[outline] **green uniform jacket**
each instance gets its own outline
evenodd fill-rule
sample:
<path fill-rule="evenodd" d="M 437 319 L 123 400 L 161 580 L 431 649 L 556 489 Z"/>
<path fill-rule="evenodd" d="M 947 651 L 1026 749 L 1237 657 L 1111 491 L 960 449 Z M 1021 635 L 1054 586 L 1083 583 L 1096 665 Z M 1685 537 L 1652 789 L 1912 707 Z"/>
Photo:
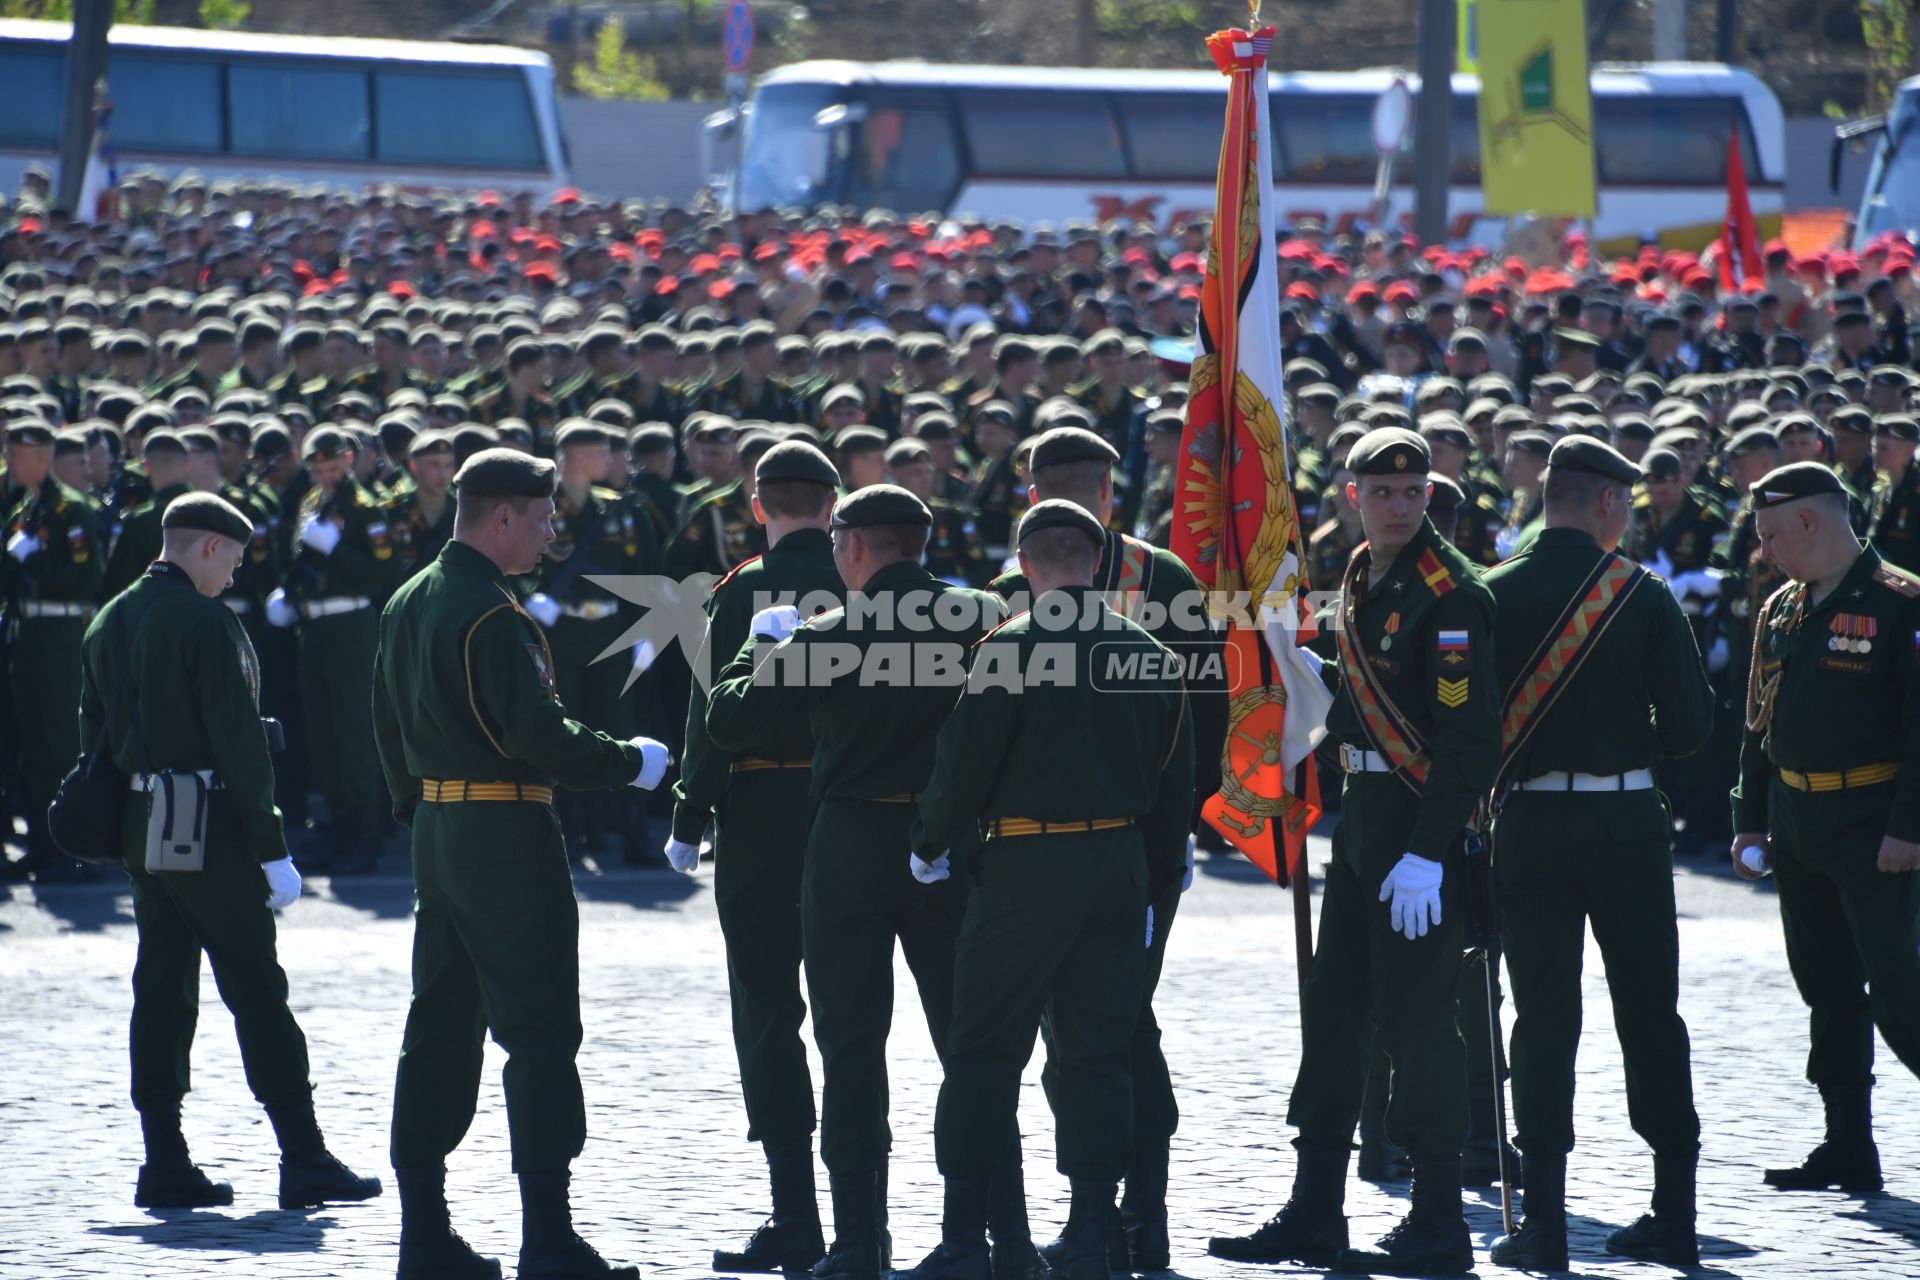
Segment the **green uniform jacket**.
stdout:
<path fill-rule="evenodd" d="M 430 564 L 452 537 L 457 503 L 451 491 L 445 494 L 445 506 L 438 520 L 429 523 L 420 503 L 420 492 L 417 487 L 411 487 L 387 501 L 387 521 L 401 575 L 410 576 Z"/>
<path fill-rule="evenodd" d="M 81 740 L 89 750 L 106 723 L 112 760 L 123 773 L 213 770 L 220 787 L 211 793 L 207 830 L 208 843 L 240 849 L 264 863 L 288 857 L 280 812 L 274 804 L 274 770 L 258 710 L 259 666 L 250 642 L 233 613 L 216 599 L 201 596 L 182 570 L 164 564 L 151 569 L 101 611 L 89 626 L 83 640 L 79 728 Z M 126 670 L 115 635 L 116 619 L 126 614 L 132 669 L 146 749 L 144 758 L 134 740 L 130 705 L 112 706 Z"/>
<path fill-rule="evenodd" d="M 557 495 L 553 523 L 555 539 L 548 547 L 535 573 L 536 589 L 567 605 L 596 601 L 617 601 L 621 598 L 600 584 L 589 581 L 589 577 L 638 575 L 654 572 L 660 554 L 653 530 L 646 520 L 637 517 L 618 491 L 593 485 L 578 509 L 563 489 Z"/>
<path fill-rule="evenodd" d="M 257 603 L 281 586 L 286 573 L 280 540 L 275 537 L 279 524 L 278 503 L 265 485 L 253 484 L 244 488 L 232 485 L 222 485 L 220 495 L 244 513 L 253 524 L 253 533 L 227 595 Z"/>
<path fill-rule="evenodd" d="M 1775 768 L 1807 773 L 1840 771 L 1882 763 L 1898 763 L 1886 833 L 1905 841 L 1920 840 L 1920 580 L 1887 564 L 1868 547 L 1825 601 L 1813 607 L 1807 585 L 1792 583 L 1769 599 L 1756 623 L 1759 630 L 1737 786 L 1733 794 L 1734 829 L 1741 834 L 1768 830 L 1768 784 Z M 1835 793 L 1835 799 L 1857 795 L 1876 806 L 1887 803 L 1880 787 Z M 1767 714 L 1756 716 L 1756 703 L 1769 684 L 1774 685 Z"/>
<path fill-rule="evenodd" d="M 50 475 L 32 494 L 9 490 L 6 510 L 0 512 L 0 547 L 22 531 L 40 540 L 40 549 L 22 561 L 0 553 L 0 599 L 13 601 L 36 600 L 87 604 L 99 599 L 104 567 L 102 517 L 94 501 L 63 484 Z"/>
<path fill-rule="evenodd" d="M 305 493 L 295 518 L 288 595 L 298 600 L 314 600 L 332 597 L 367 597 L 379 602 L 398 581 L 405 568 L 392 539 L 386 507 L 355 480 L 347 476 L 331 496 L 316 487 Z M 332 552 L 324 555 L 299 539 L 298 529 L 309 519 L 331 520 L 343 534 Z"/>
<path fill-rule="evenodd" d="M 937 738 L 935 763 L 910 843 L 930 863 L 944 850 L 973 848 L 980 838 L 979 824 L 1008 816 L 1052 822 L 1128 818 L 1137 820 L 1149 861 L 1150 901 L 1180 880 L 1194 801 L 1195 761 L 1192 720 L 1180 679 L 1163 645 L 1101 604 L 1098 624 L 1049 632 L 1028 613 L 1016 616 L 984 638 L 973 650 L 968 682 Z M 1046 663 L 1072 679 L 1024 679 Z"/>
<path fill-rule="evenodd" d="M 1364 600 L 1357 606 L 1357 642 L 1364 647 L 1383 688 L 1426 742 L 1431 769 L 1415 810 L 1404 851 L 1439 862 L 1491 786 L 1499 756 L 1499 692 L 1493 649 L 1493 597 L 1465 557 L 1439 537 L 1430 520 L 1384 571 L 1372 570 Z M 1336 677 L 1338 695 L 1326 721 L 1330 743 L 1374 750 L 1350 690 Z M 1431 585 L 1418 566 L 1429 550 L 1445 573 Z M 1354 554 L 1369 555 L 1364 544 Z"/>
<path fill-rule="evenodd" d="M 126 515 L 120 527 L 107 562 L 102 587 L 103 596 L 109 600 L 137 580 L 151 562 L 160 556 L 163 544 L 162 517 L 174 499 L 188 492 L 188 487 L 182 484 L 161 489 Z"/>
<path fill-rule="evenodd" d="M 582 790 L 627 786 L 641 772 L 641 750 L 592 730 L 569 717 L 554 693 L 551 660 L 542 630 L 519 606 L 498 568 L 480 553 L 456 541 L 444 547 L 435 561 L 400 587 L 383 612 L 375 664 L 373 704 L 377 746 L 396 818 L 408 826 L 421 795 L 421 780 L 522 783 Z"/>
<path fill-rule="evenodd" d="M 716 676 L 746 642 L 753 614 L 775 604 L 803 604 L 807 597 L 824 593 L 844 602 L 845 592 L 833 560 L 831 542 L 825 530 L 807 529 L 792 531 L 764 555 L 747 560 L 713 588 L 706 605 L 709 626 L 694 665 L 696 679 L 691 693 L 672 824 L 673 838 L 697 844 L 716 806 L 725 795 L 733 761 L 741 755 L 779 761 L 811 760 L 815 744 L 810 724 L 801 716 L 763 722 L 754 736 L 738 743 L 733 751 L 716 745 L 707 729 L 707 698 L 698 676 Z"/>
<path fill-rule="evenodd" d="M 916 562 L 899 562 L 878 570 L 858 596 L 878 599 L 892 594 L 891 616 L 862 616 L 850 622 L 846 608 L 815 616 L 777 646 L 763 637 L 751 637 L 717 678 L 710 695 L 707 725 L 714 743 L 739 753 L 764 734 L 768 723 L 810 719 L 814 740 L 811 794 L 817 799 L 866 799 L 924 791 L 933 770 L 935 734 L 952 708 L 965 675 L 966 653 L 1002 609 L 994 596 L 940 582 Z M 828 683 L 819 679 L 829 655 L 857 655 L 860 665 Z M 911 627 L 907 615 L 916 610 L 931 620 L 955 616 L 958 626 Z M 925 680 L 915 666 L 939 657 L 946 678 Z M 888 662 L 887 678 L 880 678 L 879 660 Z M 940 603 L 949 594 L 964 600 Z M 777 664 L 760 671 L 762 661 Z"/>
<path fill-rule="evenodd" d="M 1654 765 L 1663 757 L 1685 756 L 1704 746 L 1712 730 L 1712 692 L 1688 622 L 1664 580 L 1650 573 L 1636 586 L 1532 736 L 1512 775 L 1520 780 L 1556 770 L 1611 775 Z M 1573 528 L 1547 528 L 1531 548 L 1487 572 L 1483 580 L 1497 602 L 1494 654 L 1502 693 L 1533 672 L 1539 645 L 1558 629 L 1563 612 L 1601 559 L 1601 549 L 1589 534 Z"/>
<path fill-rule="evenodd" d="M 751 556 L 765 553 L 765 530 L 752 513 L 751 502 L 742 482 L 735 481 L 703 496 L 691 503 L 685 521 L 667 546 L 662 559 L 662 572 L 677 579 L 701 571 L 724 575 Z"/>
<path fill-rule="evenodd" d="M 1872 536 L 1873 546 L 1888 562 L 1911 573 L 1920 573 L 1920 462 L 1910 461 L 1907 467 L 1887 490 Z"/>

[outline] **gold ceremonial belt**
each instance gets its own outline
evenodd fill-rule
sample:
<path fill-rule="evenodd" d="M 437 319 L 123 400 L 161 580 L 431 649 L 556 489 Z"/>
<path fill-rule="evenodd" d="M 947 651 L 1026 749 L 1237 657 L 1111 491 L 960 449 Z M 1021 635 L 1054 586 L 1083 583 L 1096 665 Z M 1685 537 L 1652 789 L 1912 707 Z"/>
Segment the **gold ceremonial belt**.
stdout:
<path fill-rule="evenodd" d="M 1897 774 L 1901 766 L 1898 761 L 1857 767 L 1843 771 L 1802 773 L 1782 768 L 1778 770 L 1780 778 L 1790 788 L 1804 792 L 1826 792 L 1863 787 L 1891 781 Z"/>
<path fill-rule="evenodd" d="M 1084 833 L 1118 829 L 1135 825 L 1135 818 L 1117 818 L 1064 821 L 1043 821 L 1017 817 L 1003 817 L 992 822 L 990 829 L 992 836 L 1002 838 L 1071 833 Z"/>
<path fill-rule="evenodd" d="M 917 804 L 921 797 L 921 793 L 904 792 L 883 796 L 861 798 L 868 802 L 875 803 L 898 804 Z"/>
<path fill-rule="evenodd" d="M 502 782 L 443 781 L 424 779 L 422 783 L 422 800 L 429 803 L 487 802 L 512 802 L 521 801 L 543 804 L 553 803 L 553 788 L 543 785 Z"/>
<path fill-rule="evenodd" d="M 735 760 L 731 766 L 731 772 L 742 773 L 770 770 L 811 770 L 811 760 L 783 761 L 748 757 Z"/>

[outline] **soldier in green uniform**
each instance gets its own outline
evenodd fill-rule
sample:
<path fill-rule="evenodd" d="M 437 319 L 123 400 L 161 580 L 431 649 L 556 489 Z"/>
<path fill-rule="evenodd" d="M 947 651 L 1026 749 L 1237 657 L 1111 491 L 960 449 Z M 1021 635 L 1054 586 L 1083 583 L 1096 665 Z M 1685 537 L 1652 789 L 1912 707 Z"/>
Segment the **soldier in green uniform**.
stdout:
<path fill-rule="evenodd" d="M 1875 466 L 1872 449 L 1873 415 L 1864 405 L 1849 404 L 1834 411 L 1825 422 L 1832 434 L 1834 458 L 1832 467 L 1864 509 L 1865 523 L 1855 526 L 1868 532 L 1877 527 L 1888 484 Z"/>
<path fill-rule="evenodd" d="M 78 730 L 88 742 L 105 741 L 115 767 L 130 777 L 139 796 L 126 805 L 122 840 L 138 938 L 130 1032 L 133 1103 L 140 1114 L 146 1157 L 136 1187 L 135 1204 L 152 1208 L 185 1208 L 232 1204 L 232 1187 L 212 1181 L 192 1160 L 181 1127 L 181 1106 L 188 1089 L 203 951 L 234 1020 L 248 1086 L 269 1115 L 281 1151 L 279 1205 L 289 1210 L 375 1197 L 380 1181 L 355 1175 L 328 1152 L 315 1120 L 306 1041 L 288 1006 L 288 981 L 277 959 L 274 911 L 291 905 L 302 892 L 273 799 L 273 768 L 258 708 L 258 663 L 239 623 L 216 599 L 229 584 L 254 531 L 246 515 L 212 494 L 193 494 L 174 502 L 164 516 L 162 556 L 88 626 L 81 648 Z M 198 772 L 208 783 L 202 868 L 154 875 L 147 870 L 148 810 L 165 775 Z"/>
<path fill-rule="evenodd" d="M 473 420 L 483 425 L 495 426 L 510 419 L 525 423 L 532 433 L 534 447 L 543 454 L 551 451 L 553 431 L 559 419 L 558 408 L 544 389 L 548 358 L 547 346 L 536 338 L 520 338 L 508 347 L 505 380 L 498 386 L 473 398 L 470 406 Z"/>
<path fill-rule="evenodd" d="M 1686 483 L 1684 463 L 1677 452 L 1657 445 L 1642 459 L 1646 477 L 1643 492 L 1635 498 L 1632 526 L 1628 544 L 1634 559 L 1657 567 L 1667 578 L 1705 568 L 1718 538 L 1725 532 L 1726 522 Z"/>
<path fill-rule="evenodd" d="M 552 662 L 542 629 L 519 607 L 508 578 L 533 573 L 553 535 L 555 473 L 552 463 L 498 448 L 475 453 L 456 476 L 456 534 L 433 563 L 400 587 L 381 616 L 372 700 L 379 754 L 395 816 L 413 832 L 414 919 L 413 990 L 395 1089 L 391 1152 L 402 1201 L 400 1277 L 499 1277 L 499 1265 L 476 1255 L 452 1229 L 444 1193 L 445 1160 L 463 1138 L 474 1116 L 486 1033 L 509 1055 L 503 1078 L 513 1159 L 523 1203 L 522 1278 L 638 1277 L 638 1268 L 610 1266 L 572 1229 L 567 1173 L 585 1141 L 584 1102 L 575 1060 L 583 1034 L 579 1006 L 578 917 L 564 844 L 551 804 L 556 785 L 579 790 L 658 786 L 668 764 L 664 746 L 641 737 L 622 743 L 572 720 L 555 693 Z"/>
<path fill-rule="evenodd" d="M 387 522 L 398 565 L 397 576 L 410 577 L 431 563 L 453 535 L 455 507 L 450 488 L 455 469 L 454 448 L 450 433 L 430 429 L 415 436 L 408 447 L 408 468 L 413 484 L 387 502 Z"/>
<path fill-rule="evenodd" d="M 369 703 L 365 695 L 378 635 L 378 606 L 398 580 L 401 567 L 383 506 L 353 477 L 354 447 L 340 428 L 322 427 L 307 434 L 303 452 L 313 484 L 298 508 L 288 581 L 276 614 L 285 620 L 288 605 L 297 612 L 298 663 L 313 784 L 328 803 L 331 825 L 329 848 L 315 851 L 335 874 L 370 871 L 377 856 L 380 800 Z"/>
<path fill-rule="evenodd" d="M 1755 501 L 1761 543 L 1792 582 L 1773 595 L 1757 618 L 1739 783 L 1733 794 L 1734 864 L 1741 876 L 1755 880 L 1770 867 L 1776 878 L 1789 967 L 1811 1014 L 1811 1044 L 1806 1073 L 1822 1097 L 1826 1138 L 1798 1167 L 1767 1170 L 1766 1182 L 1786 1190 L 1879 1191 L 1883 1182 L 1870 1118 L 1875 1027 L 1909 1070 L 1920 1074 L 1920 803 L 1920 729 L 1920 579 L 1895 568 L 1853 534 L 1842 483 L 1827 468 L 1812 462 L 1783 466 L 1756 484 Z"/>
<path fill-rule="evenodd" d="M 934 517 L 924 562 L 933 575 L 956 586 L 984 586 L 987 572 L 975 522 L 968 510 L 934 495 L 935 476 L 933 456 L 926 444 L 916 438 L 897 440 L 886 447 L 884 454 L 888 481 L 913 493 L 925 503 Z"/>
<path fill-rule="evenodd" d="M 735 419 L 774 422 L 792 421 L 800 417 L 800 405 L 774 372 L 777 355 L 775 330 L 771 324 L 756 321 L 745 326 L 739 336 L 740 368 L 735 372 L 715 379 L 691 397 L 696 408 Z"/>
<path fill-rule="evenodd" d="M 1652 767 L 1663 756 L 1687 755 L 1706 744 L 1713 722 L 1713 696 L 1687 621 L 1663 581 L 1615 553 L 1627 526 L 1639 468 L 1599 440 L 1572 435 L 1555 444 L 1545 482 L 1545 528 L 1531 548 L 1489 571 L 1484 581 L 1497 603 L 1495 646 L 1501 689 L 1525 689 L 1506 734 L 1502 779 L 1509 784 L 1494 830 L 1501 933 L 1514 996 L 1513 1073 L 1517 1142 L 1525 1158 L 1525 1218 L 1517 1233 L 1494 1242 L 1492 1261 L 1531 1270 L 1567 1269 L 1565 1170 L 1573 1144 L 1574 1069 L 1581 1024 L 1581 965 L 1588 921 L 1602 952 L 1625 1064 L 1630 1120 L 1654 1152 L 1653 1213 L 1608 1238 L 1608 1252 L 1684 1267 L 1697 1263 L 1694 1192 L 1700 1125 L 1693 1106 L 1687 1029 L 1678 1012 L 1678 945 L 1669 825 Z M 1596 617 L 1575 608 L 1590 599 L 1601 605 Z"/>
<path fill-rule="evenodd" d="M 653 526 L 657 539 L 664 548 L 682 522 L 682 496 L 672 480 L 676 445 L 673 429 L 662 422 L 644 422 L 632 429 L 627 438 L 629 475 L 624 494 L 637 516 L 644 516 Z"/>
<path fill-rule="evenodd" d="M 612 462 L 607 429 L 584 419 L 570 419 L 555 436 L 558 482 L 552 544 L 544 552 L 525 607 L 547 633 L 553 657 L 553 675 L 557 697 L 587 726 L 616 739 L 630 736 L 627 700 L 622 697 L 631 663 L 599 657 L 619 640 L 631 618 L 616 594 L 590 579 L 600 575 L 629 576 L 654 572 L 659 554 L 649 526 L 638 520 L 616 492 L 600 484 Z M 629 829 L 624 814 L 608 812 L 625 795 L 563 793 L 557 803 L 574 857 L 585 851 L 605 853 L 608 834 Z"/>
<path fill-rule="evenodd" d="M 187 476 L 188 449 L 184 441 L 173 431 L 156 430 L 149 433 L 142 444 L 142 456 L 152 495 L 124 515 L 107 559 L 100 590 L 103 599 L 111 599 L 139 578 L 148 564 L 158 556 L 161 543 L 161 520 L 167 505 L 188 491 Z"/>
<path fill-rule="evenodd" d="M 769 725 L 809 718 L 814 740 L 810 793 L 818 805 L 807 838 L 801 897 L 805 966 L 823 1067 L 821 1151 L 829 1173 L 835 1228 L 833 1246 L 813 1273 L 821 1279 L 875 1280 L 892 1265 L 885 1190 L 890 1149 L 885 1048 L 893 1009 L 893 953 L 898 943 L 914 976 L 936 1051 L 944 1047 L 953 1001 L 953 948 L 965 902 L 965 885 L 953 880 L 926 890 L 915 883 L 904 857 L 917 803 L 933 775 L 935 734 L 952 707 L 968 649 L 997 611 L 991 596 L 939 582 L 920 563 L 932 516 L 917 498 L 896 486 L 876 485 L 841 499 L 833 515 L 834 557 L 850 603 L 804 623 L 793 606 L 774 606 L 754 615 L 748 641 L 718 677 L 708 707 L 708 730 L 719 747 L 740 752 L 759 740 Z M 839 659 L 854 665 L 835 676 Z"/>
<path fill-rule="evenodd" d="M 1916 445 L 1920 445 L 1920 419 L 1908 413 L 1882 415 L 1875 419 L 1873 430 L 1873 456 L 1877 473 L 1887 478 L 1887 487 L 1871 537 L 1872 544 L 1887 562 L 1910 573 L 1920 573 L 1920 465 L 1915 462 Z"/>
<path fill-rule="evenodd" d="M 750 440 L 742 438 L 742 477 L 721 485 L 690 505 L 684 522 L 663 554 L 663 573 L 678 579 L 699 571 L 723 576 L 751 556 L 765 553 L 765 531 L 752 515 L 753 476 L 749 445 L 764 450 L 774 442 L 770 434 L 758 431 Z"/>
<path fill-rule="evenodd" d="M 1025 488 L 1014 466 L 1013 449 L 1018 440 L 1012 406 L 997 401 L 977 406 L 972 417 L 977 460 L 970 475 L 966 505 L 972 509 L 990 572 L 999 573 L 1010 557 L 1013 526 L 1019 512 L 1024 506 Z"/>
<path fill-rule="evenodd" d="M 1465 1051 L 1455 1022 L 1464 899 L 1461 834 L 1492 780 L 1499 749 L 1499 705 L 1492 649 L 1493 600 L 1466 559 L 1439 539 L 1425 518 L 1430 456 L 1422 438 L 1402 428 L 1383 426 L 1364 435 L 1348 456 L 1355 478 L 1349 489 L 1368 537 L 1351 562 L 1342 588 L 1339 690 L 1327 727 L 1348 772 L 1303 1011 L 1303 1054 L 1287 1117 L 1300 1132 L 1293 1194 L 1274 1218 L 1250 1236 L 1213 1239 L 1208 1251 L 1234 1261 L 1336 1263 L 1341 1270 L 1404 1275 L 1463 1274 L 1472 1267 L 1472 1250 L 1461 1208 L 1461 1152 L 1466 1133 Z M 1393 1064 L 1386 1131 L 1413 1163 L 1412 1209 L 1373 1251 L 1347 1249 L 1345 1173 L 1364 1088 L 1370 1032 Z"/>
<path fill-rule="evenodd" d="M 1355 479 L 1349 467 L 1341 466 L 1331 472 L 1329 491 L 1333 496 L 1324 509 L 1323 522 L 1309 537 L 1307 551 L 1309 585 L 1316 592 L 1333 592 L 1338 590 L 1353 551 L 1365 538 L 1358 509 L 1346 496 L 1346 486 Z"/>
<path fill-rule="evenodd" d="M 74 878 L 81 870 L 48 840 L 44 816 L 62 777 L 83 749 L 71 712 L 81 688 L 80 641 L 97 610 L 105 551 L 100 511 L 90 498 L 57 480 L 51 469 L 55 433 L 45 421 L 25 417 L 6 426 L 4 478 L 0 483 L 0 598 L 7 606 L 6 671 L 22 780 L 21 805 L 28 819 L 28 868 L 42 881 Z"/>
<path fill-rule="evenodd" d="M 766 720 L 752 740 L 727 750 L 708 734 L 706 687 L 746 641 L 754 613 L 773 604 L 838 602 L 844 595 L 826 530 L 840 477 L 818 448 L 789 440 L 766 451 L 756 466 L 755 513 L 767 530 L 769 551 L 744 562 L 714 587 L 707 603 L 708 627 L 696 664 L 666 859 L 679 871 L 697 868 L 701 840 L 711 822 L 714 834 L 715 898 L 727 951 L 733 1032 L 751 1140 L 763 1145 L 771 1180 L 772 1214 L 741 1250 L 715 1250 L 714 1267 L 718 1272 L 804 1270 L 825 1254 L 814 1180 L 814 1094 L 800 1029 L 807 1008 L 801 992 L 803 864 L 814 801 L 810 794 L 813 733 L 803 716 Z"/>
<path fill-rule="evenodd" d="M 1195 794 L 1194 725 L 1173 656 L 1093 589 L 1111 535 L 1077 503 L 1054 500 L 1037 503 L 1022 520 L 1018 537 L 1020 570 L 1035 598 L 1068 608 L 1064 626 L 1047 624 L 1061 615 L 1044 608 L 1018 615 L 974 648 L 967 686 L 939 735 L 934 773 L 911 835 L 911 872 L 924 883 L 947 880 L 954 860 L 977 864 L 955 960 L 955 1006 L 936 1118 L 936 1154 L 946 1185 L 941 1245 L 912 1277 L 988 1280 L 994 1273 L 985 1234 L 997 1202 L 994 1183 L 1021 1163 L 1016 1111 L 1021 1071 L 1045 1015 L 1058 1128 L 1058 1168 L 1072 1183 L 1072 1206 L 1051 1273 L 1074 1280 L 1107 1280 L 1117 1184 L 1138 1156 L 1129 1083 L 1134 1014 L 1145 1007 L 1147 954 L 1162 926 L 1157 907 L 1178 897 Z M 1023 680 L 1041 659 L 1070 679 Z"/>

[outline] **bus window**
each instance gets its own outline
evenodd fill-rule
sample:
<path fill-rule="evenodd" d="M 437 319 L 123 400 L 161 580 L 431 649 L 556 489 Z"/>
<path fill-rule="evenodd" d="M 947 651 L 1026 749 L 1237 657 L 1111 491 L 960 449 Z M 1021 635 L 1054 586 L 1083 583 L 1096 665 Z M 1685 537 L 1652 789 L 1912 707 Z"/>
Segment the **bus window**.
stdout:
<path fill-rule="evenodd" d="M 1454 98 L 1450 132 L 1450 160 L 1451 184 L 1458 186 L 1478 187 L 1481 182 L 1480 155 L 1480 139 L 1477 98 L 1456 94 Z"/>
<path fill-rule="evenodd" d="M 1063 92 L 1018 92 L 986 91 L 962 94 L 961 116 L 976 175 L 990 177 L 1073 178 L 1125 178 L 1126 160 L 1116 124 L 1102 96 Z"/>
<path fill-rule="evenodd" d="M 909 98 L 877 98 L 870 100 L 854 152 L 847 199 L 853 204 L 910 212 L 946 208 L 962 181 L 950 110 L 941 99 L 931 96 L 919 102 Z"/>
<path fill-rule="evenodd" d="M 209 57 L 181 58 L 123 54 L 112 57 L 107 78 L 115 109 L 112 124 L 115 146 L 124 151 L 146 150 L 164 153 L 217 154 L 224 150 L 219 65 Z"/>
<path fill-rule="evenodd" d="M 1119 113 L 1128 139 L 1135 179 L 1168 181 L 1181 180 L 1212 182 L 1216 176 L 1224 123 L 1225 95 L 1127 95 L 1118 100 Z"/>
<path fill-rule="evenodd" d="M 375 76 L 375 137 L 379 158 L 382 162 L 529 170 L 547 167 L 527 88 L 518 75 L 449 70 L 441 71 L 378 71 Z"/>
<path fill-rule="evenodd" d="M 815 121 L 819 114 L 836 105 L 841 91 L 818 85 L 773 85 L 758 90 L 752 104 L 737 196 L 738 207 L 755 211 L 779 205 L 810 206 L 831 198 L 827 188 L 832 132 Z"/>
<path fill-rule="evenodd" d="M 1746 115 L 1737 98 L 1595 97 L 1594 107 L 1598 176 L 1601 184 L 1631 186 L 1716 185 L 1726 182 L 1728 127 L 1736 121 L 1741 139 L 1742 165 L 1749 183 L 1763 181 Z"/>
<path fill-rule="evenodd" d="M 0 94 L 0 138 L 13 145 L 57 146 L 61 112 L 55 106 L 62 101 L 64 89 L 64 51 L 58 46 L 22 42 L 0 49 L 0 84 L 6 85 L 6 92 Z"/>
<path fill-rule="evenodd" d="M 1279 157 L 1274 178 L 1278 183 L 1368 185 L 1375 181 L 1378 158 L 1371 140 L 1372 97 L 1315 93 L 1275 93 L 1270 97 Z"/>
<path fill-rule="evenodd" d="M 368 159 L 369 150 L 368 76 L 366 70 L 343 70 L 320 65 L 233 64 L 229 69 L 229 133 L 232 151 L 238 155 L 265 155 L 314 160 Z"/>

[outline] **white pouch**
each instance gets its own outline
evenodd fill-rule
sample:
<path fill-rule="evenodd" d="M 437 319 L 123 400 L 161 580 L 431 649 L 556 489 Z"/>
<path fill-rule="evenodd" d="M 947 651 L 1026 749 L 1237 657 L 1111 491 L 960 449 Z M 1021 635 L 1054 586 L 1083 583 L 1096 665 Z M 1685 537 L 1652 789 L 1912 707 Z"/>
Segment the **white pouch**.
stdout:
<path fill-rule="evenodd" d="M 204 868 L 205 846 L 211 779 L 196 771 L 174 771 L 149 775 L 145 792 L 148 806 L 145 870 L 152 874 L 201 872 Z"/>

